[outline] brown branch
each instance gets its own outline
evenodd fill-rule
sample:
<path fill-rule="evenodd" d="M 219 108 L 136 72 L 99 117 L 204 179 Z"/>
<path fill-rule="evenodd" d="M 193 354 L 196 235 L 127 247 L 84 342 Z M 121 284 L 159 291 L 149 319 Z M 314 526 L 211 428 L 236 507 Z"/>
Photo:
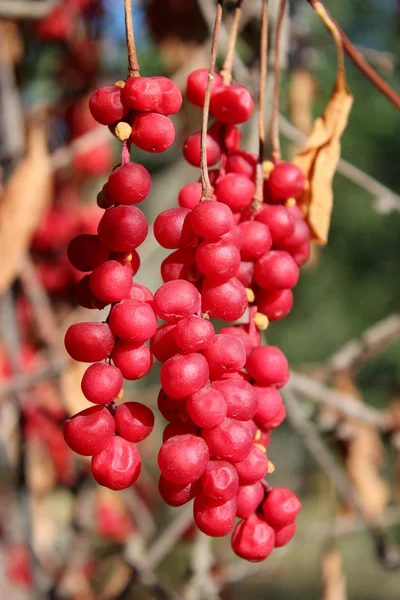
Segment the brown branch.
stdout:
<path fill-rule="evenodd" d="M 226 84 L 230 86 L 232 79 L 232 71 L 233 61 L 239 28 L 240 21 L 242 13 L 242 9 L 241 8 L 243 0 L 237 0 L 234 12 L 234 16 L 230 33 L 229 42 L 225 60 L 220 74 Z"/>
<path fill-rule="evenodd" d="M 283 20 L 284 20 L 286 5 L 286 0 L 280 0 L 279 7 L 279 11 L 275 34 L 274 55 L 274 84 L 272 109 L 271 130 L 271 149 L 272 159 L 275 163 L 280 160 L 281 153 L 280 150 L 279 127 L 279 86 L 280 64 L 280 42 Z"/>
<path fill-rule="evenodd" d="M 344 49 L 352 61 L 357 67 L 370 81 L 399 111 L 400 109 L 400 97 L 376 72 L 365 60 L 361 53 L 357 49 L 325 8 L 324 9 L 336 26 L 341 37 Z M 321 0 L 307 0 L 314 10 L 318 10 L 318 7 L 323 6 Z"/>
<path fill-rule="evenodd" d="M 125 17 L 126 35 L 127 46 L 128 56 L 128 73 L 129 77 L 138 77 L 140 76 L 134 36 L 132 17 L 132 0 L 124 0 Z"/>
<path fill-rule="evenodd" d="M 212 85 L 214 76 L 218 45 L 223 6 L 223 0 L 217 0 L 216 14 L 212 38 L 211 55 L 208 78 L 206 90 L 205 99 L 203 110 L 201 136 L 201 168 L 202 190 L 202 200 L 212 199 L 212 189 L 209 178 L 207 163 L 207 133 L 209 110 Z"/>

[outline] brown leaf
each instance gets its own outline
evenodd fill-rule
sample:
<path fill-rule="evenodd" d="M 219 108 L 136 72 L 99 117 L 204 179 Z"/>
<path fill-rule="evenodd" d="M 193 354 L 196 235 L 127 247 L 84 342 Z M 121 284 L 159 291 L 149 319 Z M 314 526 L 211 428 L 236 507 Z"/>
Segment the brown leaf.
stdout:
<path fill-rule="evenodd" d="M 299 203 L 307 208 L 307 214 L 306 219 L 311 231 L 311 238 L 321 245 L 325 245 L 327 242 L 333 203 L 332 181 L 340 155 L 340 138 L 346 126 L 353 99 L 347 87 L 343 59 L 343 50 L 340 35 L 335 25 L 319 2 L 314 2 L 313 7 L 331 33 L 336 44 L 338 60 L 337 74 L 334 88 L 327 105 L 322 115 L 316 119 L 311 133 L 303 149 L 296 155 L 294 162 L 304 171 L 307 180 L 304 192 L 299 199 Z"/>
<path fill-rule="evenodd" d="M 337 550 L 331 550 L 323 554 L 322 561 L 322 600 L 347 600 L 346 580 L 343 568 L 341 556 Z"/>
<path fill-rule="evenodd" d="M 40 221 L 43 214 L 51 200 L 53 179 L 50 164 L 44 123 L 34 118 L 29 127 L 27 135 L 27 151 L 26 156 L 17 166 L 5 185 L 0 202 L 0 239 L 1 243 L 0 262 L 0 294 L 4 293 L 13 282 L 18 273 L 22 259 L 29 247 L 32 236 Z"/>

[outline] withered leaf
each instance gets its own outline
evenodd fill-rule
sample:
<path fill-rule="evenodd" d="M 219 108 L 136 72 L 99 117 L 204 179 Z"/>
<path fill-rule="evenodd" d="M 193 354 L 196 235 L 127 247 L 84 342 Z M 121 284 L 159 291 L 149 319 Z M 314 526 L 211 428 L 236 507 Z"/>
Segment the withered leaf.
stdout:
<path fill-rule="evenodd" d="M 303 171 L 306 176 L 306 186 L 303 194 L 299 199 L 299 203 L 307 208 L 306 219 L 311 231 L 311 238 L 321 245 L 325 245 L 327 242 L 333 203 L 332 181 L 340 155 L 340 138 L 346 126 L 353 99 L 347 87 L 343 59 L 343 50 L 340 35 L 336 26 L 319 2 L 314 2 L 313 6 L 319 16 L 330 31 L 336 43 L 338 61 L 337 74 L 334 88 L 323 114 L 315 121 L 310 135 L 303 149 L 295 156 L 294 161 Z"/>

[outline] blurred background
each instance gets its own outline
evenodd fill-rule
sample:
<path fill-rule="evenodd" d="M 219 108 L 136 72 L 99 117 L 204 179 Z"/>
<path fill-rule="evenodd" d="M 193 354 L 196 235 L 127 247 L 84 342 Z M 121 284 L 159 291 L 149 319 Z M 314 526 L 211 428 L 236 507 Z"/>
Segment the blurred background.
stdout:
<path fill-rule="evenodd" d="M 63 349 L 63 335 L 69 323 L 93 319 L 92 313 L 74 304 L 73 287 L 81 275 L 66 260 L 66 245 L 77 233 L 95 232 L 101 213 L 95 200 L 112 167 L 120 160 L 120 143 L 90 117 L 87 100 L 95 88 L 127 77 L 123 0 L 0 0 L 0 566 L 0 597 L 16 600 L 53 598 L 80 600 L 168 598 L 237 600 L 248 597 L 256 599 L 396 600 L 400 593 L 400 457 L 400 385 L 399 263 L 400 251 L 400 121 L 395 107 L 348 61 L 348 82 L 355 99 L 342 146 L 342 162 L 334 181 L 335 204 L 328 247 L 315 248 L 295 291 L 295 307 L 285 320 L 270 324 L 266 338 L 285 352 L 293 368 L 304 377 L 300 398 L 287 397 L 289 420 L 275 434 L 268 454 L 276 468 L 270 483 L 291 487 L 304 503 L 295 540 L 261 565 L 250 565 L 232 557 L 228 539 L 218 539 L 206 551 L 191 525 L 190 510 L 165 507 L 158 496 L 156 455 L 161 442 L 162 418 L 158 414 L 154 434 L 142 444 L 143 472 L 136 486 L 120 494 L 98 487 L 90 477 L 89 460 L 72 454 L 63 442 L 62 425 L 66 416 L 88 406 L 79 389 L 84 366 L 69 361 Z M 329 97 L 335 77 L 336 58 L 331 38 L 305 0 L 291 1 L 286 15 L 281 54 L 281 140 L 285 159 L 290 159 Z M 142 75 L 170 75 L 184 90 L 187 75 L 196 68 L 209 66 L 210 30 L 216 8 L 211 0 L 133 0 L 134 27 Z M 368 62 L 399 93 L 400 5 L 394 0 L 326 0 L 327 7 Z M 201 111 L 185 102 L 181 111 L 173 119 L 178 133 L 172 150 L 154 156 L 133 148 L 132 160 L 143 163 L 153 176 L 152 191 L 142 207 L 151 223 L 161 210 L 176 205 L 179 187 L 198 178 L 200 172 L 183 161 L 181 150 L 185 136 L 200 128 Z M 260 0 L 244 0 L 235 79 L 256 93 Z M 155 291 L 160 283 L 159 266 L 166 253 L 149 237 L 139 250 L 142 266 L 135 280 Z M 158 363 L 144 382 L 126 385 L 125 397 L 156 405 Z M 243 148 L 257 152 L 257 117 L 243 127 Z M 228 31 L 234 2 L 227 1 L 224 22 Z M 277 13 L 277 0 L 270 0 L 271 28 Z M 228 36 L 223 32 L 220 43 L 222 62 Z M 270 102 L 272 81 L 268 81 L 267 98 Z"/>

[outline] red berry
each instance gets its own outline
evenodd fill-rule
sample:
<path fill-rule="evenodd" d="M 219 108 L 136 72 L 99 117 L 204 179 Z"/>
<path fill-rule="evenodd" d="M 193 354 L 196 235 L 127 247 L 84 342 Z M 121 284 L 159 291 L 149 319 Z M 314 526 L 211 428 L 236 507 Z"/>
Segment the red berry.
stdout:
<path fill-rule="evenodd" d="M 76 285 L 74 289 L 74 298 L 77 304 L 85 308 L 92 309 L 101 309 L 105 307 L 107 303 L 102 302 L 96 298 L 90 288 L 90 275 L 85 275 Z"/>
<path fill-rule="evenodd" d="M 161 389 L 158 395 L 157 404 L 159 410 L 161 414 L 167 421 L 171 422 L 180 421 L 180 420 L 185 408 L 185 404 L 181 399 L 177 400 L 167 395 L 163 389 Z"/>
<path fill-rule="evenodd" d="M 230 418 L 237 419 L 241 421 L 246 421 L 253 418 L 255 416 L 257 409 L 257 393 L 249 383 L 243 380 L 237 379 L 232 379 L 220 380 L 212 382 L 212 387 L 220 391 L 223 395 L 227 404 L 227 416 Z"/>
<path fill-rule="evenodd" d="M 106 210 L 98 226 L 98 234 L 101 240 L 107 247 L 116 252 L 130 252 L 144 241 L 148 232 L 148 225 L 144 215 L 136 206 L 127 206 L 119 205 Z"/>
<path fill-rule="evenodd" d="M 255 185 L 249 178 L 244 175 L 233 173 L 229 173 L 219 178 L 215 188 L 215 193 L 218 201 L 223 203 L 229 206 L 233 212 L 237 212 L 249 205 L 253 199 L 255 192 Z"/>
<path fill-rule="evenodd" d="M 191 419 L 198 427 L 205 428 L 211 428 L 220 425 L 225 419 L 227 411 L 227 404 L 222 394 L 216 389 L 210 386 L 206 386 L 187 397 L 186 409 Z"/>
<path fill-rule="evenodd" d="M 235 372 L 240 370 L 246 363 L 246 353 L 243 344 L 236 336 L 232 336 L 225 334 L 219 334 L 215 336 L 214 343 L 202 352 L 207 361 L 209 366 L 211 379 L 216 379 L 227 372 Z"/>
<path fill-rule="evenodd" d="M 149 348 L 143 344 L 141 345 L 131 342 L 120 340 L 115 344 L 111 357 L 115 364 L 120 370 L 124 378 L 130 380 L 136 380 L 146 376 L 152 365 L 152 355 Z"/>
<path fill-rule="evenodd" d="M 179 88 L 175 82 L 166 77 L 160 76 L 150 78 L 154 81 L 161 87 L 162 93 L 162 97 L 160 102 L 154 111 L 163 115 L 172 115 L 177 113 L 181 107 L 182 103 L 182 96 Z"/>
<path fill-rule="evenodd" d="M 78 413 L 66 421 L 64 425 L 64 439 L 70 448 L 79 454 L 86 456 L 92 455 L 102 451 L 108 444 L 114 435 L 115 427 L 115 423 L 113 418 L 109 411 L 103 406 L 93 406 Z"/>
<path fill-rule="evenodd" d="M 189 74 L 187 79 L 186 94 L 188 101 L 199 107 L 204 107 L 205 96 L 209 73 L 208 69 L 198 69 Z M 211 93 L 212 95 L 218 89 L 224 87 L 223 79 L 216 72 L 213 77 Z"/>
<path fill-rule="evenodd" d="M 155 220 L 153 228 L 155 237 L 158 243 L 163 247 L 169 249 L 181 248 L 191 243 L 197 235 L 191 225 L 191 210 L 181 207 L 168 209 L 160 213 Z"/>
<path fill-rule="evenodd" d="M 219 334 L 227 334 L 232 335 L 238 338 L 242 343 L 245 349 L 247 357 L 249 355 L 252 349 L 256 346 L 260 344 L 260 333 L 256 332 L 257 339 L 253 339 L 253 337 L 246 330 L 246 326 L 240 325 L 233 325 L 235 326 L 226 327 L 220 330 Z"/>
<path fill-rule="evenodd" d="M 199 483 L 195 482 L 187 485 L 177 485 L 170 482 L 162 475 L 160 475 L 159 484 L 159 491 L 162 498 L 169 506 L 176 507 L 182 506 L 195 497 L 200 488 Z"/>
<path fill-rule="evenodd" d="M 267 386 L 273 386 L 278 388 L 284 386 L 287 382 L 289 378 L 289 372 L 287 359 L 280 349 L 274 346 L 258 346 L 252 350 L 247 360 L 246 368 L 250 376 L 260 384 Z"/>
<path fill-rule="evenodd" d="M 198 280 L 201 274 L 196 265 L 195 260 L 195 249 L 192 247 L 188 247 L 177 250 L 164 259 L 161 265 L 161 274 L 164 282 L 172 281 L 178 279 L 184 279 L 188 281 L 194 282 Z"/>
<path fill-rule="evenodd" d="M 284 527 L 294 522 L 295 519 L 301 508 L 301 502 L 293 492 L 285 488 L 278 487 L 272 489 L 268 494 L 263 505 L 263 511 L 265 518 L 271 526 L 279 528 Z"/>
<path fill-rule="evenodd" d="M 206 444 L 202 438 L 191 434 L 174 436 L 168 440 L 162 445 L 158 455 L 158 464 L 162 474 L 167 480 L 178 485 L 187 485 L 199 479 L 206 469 L 209 458 L 209 452 Z"/>
<path fill-rule="evenodd" d="M 199 431 L 198 427 L 190 420 L 180 421 L 182 420 L 174 420 L 167 425 L 164 430 L 162 439 L 163 443 L 169 439 L 178 435 L 185 435 L 187 434 L 198 435 Z M 182 408 L 181 413 L 181 417 L 186 409 Z M 184 402 L 180 405 L 184 407 Z M 186 419 L 186 412 L 185 417 Z"/>
<path fill-rule="evenodd" d="M 178 197 L 178 201 L 179 205 L 183 208 L 193 209 L 200 202 L 202 194 L 202 187 L 201 183 L 195 182 L 197 183 L 189 183 L 183 186 L 180 191 Z"/>
<path fill-rule="evenodd" d="M 189 282 L 182 280 L 170 281 L 162 285 L 157 291 L 154 296 L 154 309 L 157 315 L 162 319 L 169 322 L 176 322 L 185 317 L 199 312 L 201 299 L 197 288 Z"/>
<path fill-rule="evenodd" d="M 200 158 L 201 136 L 200 132 L 197 132 L 188 137 L 183 147 L 183 153 L 186 160 L 193 166 L 200 167 Z M 207 134 L 206 145 L 207 166 L 212 166 L 220 161 L 222 152 L 219 143 L 211 136 Z"/>
<path fill-rule="evenodd" d="M 244 313 L 248 305 L 247 295 L 244 287 L 237 278 L 233 278 L 226 282 L 222 283 L 216 281 L 205 277 L 203 282 L 201 291 L 202 311 L 208 314 L 210 318 L 218 318 L 227 321 L 234 321 L 240 318 Z"/>
<path fill-rule="evenodd" d="M 222 236 L 232 231 L 234 226 L 233 214 L 229 207 L 216 201 L 203 201 L 194 208 L 191 214 L 191 225 L 195 232 L 202 238 L 210 242 L 218 242 Z"/>
<path fill-rule="evenodd" d="M 277 241 L 275 244 L 276 247 L 280 249 L 285 250 L 290 253 L 294 251 L 300 246 L 309 242 L 310 236 L 310 232 L 308 226 L 303 219 L 296 219 L 294 226 L 294 232 L 289 236 Z"/>
<path fill-rule="evenodd" d="M 247 221 L 239 225 L 242 233 L 242 237 L 241 256 L 243 260 L 257 259 L 264 254 L 269 251 L 272 245 L 272 239 L 268 227 L 263 223 L 255 221 Z"/>
<path fill-rule="evenodd" d="M 149 436 L 153 429 L 154 425 L 154 415 L 150 408 L 139 402 L 126 402 L 118 406 L 114 414 L 115 423 L 118 434 L 126 440 L 132 442 L 140 442 Z"/>
<path fill-rule="evenodd" d="M 67 250 L 68 258 L 73 267 L 81 271 L 91 271 L 109 259 L 110 250 L 102 243 L 97 235 L 82 234 L 73 238 L 69 244 Z"/>
<path fill-rule="evenodd" d="M 257 162 L 258 158 L 256 154 L 249 153 L 242 150 L 237 150 L 234 152 L 232 152 L 228 155 L 226 163 L 226 173 L 236 173 L 244 175 L 253 181 L 255 180 Z"/>
<path fill-rule="evenodd" d="M 217 504 L 203 493 L 196 494 L 193 506 L 193 512 L 195 523 L 200 530 L 207 535 L 214 537 L 221 537 L 229 534 L 233 529 L 236 513 L 236 498 L 232 498 L 223 504 Z"/>
<path fill-rule="evenodd" d="M 234 466 L 225 461 L 218 460 L 209 462 L 206 469 L 201 478 L 201 484 L 204 495 L 218 503 L 224 503 L 232 499 L 236 494 L 238 489 L 239 481 L 237 472 Z"/>
<path fill-rule="evenodd" d="M 112 171 L 107 182 L 107 195 L 112 203 L 117 203 L 125 205 L 130 205 L 139 203 L 147 197 L 151 187 L 151 178 L 149 173 L 146 168 L 139 164 L 133 162 L 129 162 L 124 165 L 119 166 Z"/>
<path fill-rule="evenodd" d="M 283 547 L 290 542 L 294 535 L 296 531 L 296 523 L 294 522 L 286 526 L 279 528 L 275 528 L 275 548 Z"/>
<path fill-rule="evenodd" d="M 114 436 L 104 450 L 92 457 L 91 469 L 95 480 L 101 485 L 109 488 L 113 490 L 120 490 L 128 488 L 136 481 L 139 476 L 141 468 L 141 461 L 139 453 L 135 446 L 121 437 Z"/>
<path fill-rule="evenodd" d="M 115 339 L 107 323 L 75 323 L 70 326 L 66 332 L 64 341 L 66 349 L 69 354 L 74 360 L 82 362 L 94 362 L 101 361 L 108 357 L 114 347 Z"/>
<path fill-rule="evenodd" d="M 268 459 L 265 453 L 259 448 L 254 445 L 247 457 L 243 461 L 234 464 L 237 471 L 241 485 L 251 485 L 264 478 L 268 471 Z"/>
<path fill-rule="evenodd" d="M 280 412 L 282 407 L 282 399 L 279 393 L 275 388 L 255 384 L 253 387 L 258 396 L 258 406 L 255 418 L 258 424 L 264 429 L 269 429 L 274 422 L 274 420 Z"/>
<path fill-rule="evenodd" d="M 236 527 L 233 533 L 231 542 L 233 551 L 239 556 L 251 562 L 259 562 L 265 560 L 271 553 L 275 546 L 275 534 L 273 528 L 269 526 L 263 518 L 256 514 L 252 514 L 246 519 L 239 522 Z"/>
<path fill-rule="evenodd" d="M 111 309 L 108 320 L 109 325 L 111 330 L 115 336 L 121 339 L 138 344 L 141 344 L 150 339 L 157 329 L 157 319 L 151 306 L 147 303 L 131 299 L 127 299 L 120 302 Z"/>
<path fill-rule="evenodd" d="M 150 340 L 150 345 L 151 351 L 156 359 L 161 362 L 164 362 L 176 354 L 180 353 L 181 349 L 177 344 L 175 340 L 175 324 L 165 324 L 158 328 Z"/>
<path fill-rule="evenodd" d="M 311 250 L 309 242 L 306 242 L 300 246 L 295 249 L 291 252 L 292 256 L 296 263 L 299 267 L 306 263 L 309 259 Z"/>
<path fill-rule="evenodd" d="M 129 77 L 121 91 L 121 96 L 125 104 L 136 111 L 146 112 L 155 110 L 160 103 L 162 98 L 162 90 L 155 78 L 147 77 Z"/>
<path fill-rule="evenodd" d="M 89 106 L 91 114 L 96 121 L 104 125 L 111 125 L 115 122 L 120 120 L 128 113 L 127 108 L 121 103 L 121 88 L 115 85 L 101 87 L 92 94 L 89 101 Z"/>
<path fill-rule="evenodd" d="M 202 388 L 207 384 L 209 377 L 209 369 L 206 359 L 200 354 L 196 353 L 192 353 L 184 356 L 178 354 L 166 361 L 162 366 L 160 372 L 160 379 L 162 387 L 168 395 L 178 400 L 196 392 Z"/>
<path fill-rule="evenodd" d="M 186 353 L 199 351 L 209 347 L 213 344 L 215 337 L 214 327 L 209 321 L 201 317 L 192 315 L 180 320 L 177 324 L 174 331 L 175 335 L 175 340 L 180 348 Z"/>
<path fill-rule="evenodd" d="M 228 280 L 235 276 L 240 265 L 240 253 L 237 247 L 232 243 L 221 241 L 213 243 L 204 241 L 197 248 L 195 257 L 197 266 L 202 273 L 208 277 L 220 282 Z"/>
<path fill-rule="evenodd" d="M 240 422 L 234 419 L 226 418 L 220 425 L 210 429 L 204 429 L 202 435 L 208 446 L 210 451 L 210 455 L 218 457 L 232 463 L 239 462 L 245 459 L 252 447 L 253 439 L 249 430 Z"/>
<path fill-rule="evenodd" d="M 173 143 L 175 138 L 175 128 L 171 120 L 166 116 L 152 112 L 153 113 L 140 113 L 133 119 L 132 126 L 131 141 L 139 148 L 148 152 L 155 153 L 165 152 Z"/>
<path fill-rule="evenodd" d="M 285 419 L 286 417 L 286 410 L 284 405 L 282 405 L 278 413 L 268 421 L 267 425 L 268 425 L 267 429 L 274 429 L 280 426 Z"/>
<path fill-rule="evenodd" d="M 108 260 L 96 268 L 92 273 L 90 277 L 90 288 L 94 295 L 102 301 L 109 303 L 118 302 L 128 296 L 130 290 L 132 285 L 132 270 L 129 263 L 122 264 L 113 260 Z"/>
<path fill-rule="evenodd" d="M 241 261 L 238 270 L 236 274 L 236 278 L 246 287 L 250 287 L 253 282 L 254 278 L 254 261 Z"/>
<path fill-rule="evenodd" d="M 255 219 L 257 222 L 261 222 L 268 226 L 274 243 L 291 235 L 294 233 L 295 223 L 295 218 L 285 206 L 264 204 L 259 212 L 256 214 Z"/>
<path fill-rule="evenodd" d="M 239 485 L 236 497 L 237 499 L 237 516 L 240 518 L 246 518 L 256 511 L 257 508 L 264 498 L 264 487 L 258 480 L 256 483 L 248 485 Z"/>
<path fill-rule="evenodd" d="M 239 85 L 233 85 L 220 90 L 212 96 L 210 103 L 210 110 L 213 116 L 219 121 L 226 124 L 237 124 L 248 120 L 251 116 L 254 110 L 254 100 L 246 88 Z"/>
<path fill-rule="evenodd" d="M 265 290 L 259 289 L 256 294 L 255 304 L 257 305 L 259 311 L 267 316 L 270 321 L 274 321 L 279 320 L 288 315 L 292 308 L 293 304 L 293 294 L 290 289 L 270 290 Z"/>
<path fill-rule="evenodd" d="M 256 261 L 255 268 L 255 280 L 260 287 L 264 289 L 273 289 L 293 288 L 297 284 L 299 277 L 299 269 L 292 257 L 289 253 L 279 250 L 273 250 L 263 255 Z"/>
<path fill-rule="evenodd" d="M 137 283 L 133 283 L 131 289 L 128 296 L 132 299 L 149 303 L 151 307 L 153 304 L 153 296 L 151 292 L 147 287 Z"/>
<path fill-rule="evenodd" d="M 299 167 L 289 162 L 279 162 L 271 172 L 268 179 L 268 186 L 272 194 L 276 197 L 280 199 L 296 198 L 300 196 L 303 191 L 305 183 L 305 175 Z"/>
<path fill-rule="evenodd" d="M 119 369 L 106 363 L 99 362 L 88 367 L 83 376 L 81 384 L 81 388 L 84 395 L 89 401 L 98 404 L 106 404 L 114 400 L 118 395 L 122 388 L 123 382 L 123 378 Z"/>

